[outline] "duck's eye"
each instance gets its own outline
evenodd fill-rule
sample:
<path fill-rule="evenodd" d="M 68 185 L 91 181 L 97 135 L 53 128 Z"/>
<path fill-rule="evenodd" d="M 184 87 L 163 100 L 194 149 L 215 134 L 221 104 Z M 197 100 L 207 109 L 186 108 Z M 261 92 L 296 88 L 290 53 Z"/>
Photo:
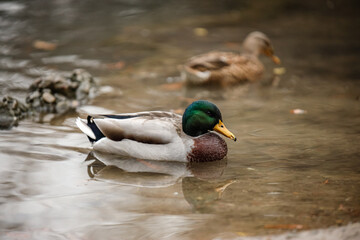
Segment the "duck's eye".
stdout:
<path fill-rule="evenodd" d="M 269 41 L 265 40 L 263 40 L 264 43 L 266 47 L 270 48 L 270 46 L 271 46 Z"/>
<path fill-rule="evenodd" d="M 215 116 L 214 115 L 211 111 L 207 111 L 206 114 L 211 117 Z"/>

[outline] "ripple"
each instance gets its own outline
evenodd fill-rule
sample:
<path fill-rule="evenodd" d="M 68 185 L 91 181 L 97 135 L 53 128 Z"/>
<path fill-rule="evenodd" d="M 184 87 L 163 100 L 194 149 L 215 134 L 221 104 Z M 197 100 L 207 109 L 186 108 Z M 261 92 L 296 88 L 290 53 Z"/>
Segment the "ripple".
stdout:
<path fill-rule="evenodd" d="M 1 3 L 0 4 L 0 12 L 6 12 L 8 14 L 13 15 L 11 14 L 16 14 L 24 10 L 26 7 L 25 5 L 20 3 L 14 2 L 3 2 Z"/>
<path fill-rule="evenodd" d="M 87 67 L 98 68 L 102 66 L 101 62 L 99 60 L 87 59 L 81 59 L 79 56 L 75 55 L 66 55 L 62 56 L 58 56 L 42 58 L 42 62 L 46 64 L 61 64 L 70 63 L 75 65 L 79 67 Z"/>
<path fill-rule="evenodd" d="M 28 60 L 17 60 L 7 57 L 9 58 L 6 58 L 0 59 L 0 68 L 12 69 L 23 68 L 28 67 L 30 61 Z"/>

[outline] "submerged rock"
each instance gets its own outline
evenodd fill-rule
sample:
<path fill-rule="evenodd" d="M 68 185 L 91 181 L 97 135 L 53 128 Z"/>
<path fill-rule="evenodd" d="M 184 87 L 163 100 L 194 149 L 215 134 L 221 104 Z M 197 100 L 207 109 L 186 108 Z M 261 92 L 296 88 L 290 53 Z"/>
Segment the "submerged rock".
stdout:
<path fill-rule="evenodd" d="M 26 102 L 29 106 L 32 109 L 36 112 L 45 113 L 64 113 L 75 108 L 80 105 L 87 103 L 89 99 L 94 98 L 97 88 L 97 84 L 91 74 L 82 69 L 77 69 L 73 71 L 72 75 L 68 77 L 56 76 L 47 76 L 41 77 L 35 80 L 29 89 L 30 91 L 26 98 Z"/>
<path fill-rule="evenodd" d="M 97 83 L 90 73 L 82 69 L 75 69 L 71 75 L 67 77 L 56 75 L 43 76 L 34 81 L 29 88 L 29 92 L 27 95 L 25 104 L 14 98 L 6 95 L 0 103 L 0 129 L 8 129 L 18 125 L 18 121 L 23 118 L 30 115 L 34 117 L 39 117 L 42 119 L 47 115 L 51 115 L 55 117 L 59 116 L 82 105 L 87 103 L 90 99 L 95 97 L 98 87 Z"/>
<path fill-rule="evenodd" d="M 17 126 L 19 120 L 22 119 L 28 115 L 28 111 L 29 111 L 28 107 L 16 99 L 12 97 L 8 96 L 5 96 L 0 103 L 0 129 L 9 129 L 13 127 L 13 126 Z"/>

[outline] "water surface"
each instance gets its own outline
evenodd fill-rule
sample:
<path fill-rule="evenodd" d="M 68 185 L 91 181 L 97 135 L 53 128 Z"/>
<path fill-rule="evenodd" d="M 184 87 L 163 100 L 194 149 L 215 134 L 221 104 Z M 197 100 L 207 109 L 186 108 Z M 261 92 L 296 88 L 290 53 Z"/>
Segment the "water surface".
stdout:
<path fill-rule="evenodd" d="M 26 95 L 26 89 L 36 77 L 51 73 L 68 74 L 74 68 L 82 67 L 101 80 L 102 86 L 111 86 L 86 106 L 64 116 L 33 117 L 22 121 L 18 127 L 1 132 L 0 147 L 0 232 L 3 239 L 230 239 L 238 236 L 270 234 L 288 231 L 292 224 L 304 229 L 311 229 L 348 224 L 360 220 L 360 88 L 359 59 L 360 49 L 356 5 L 350 1 L 339 3 L 330 1 L 318 3 L 304 2 L 297 4 L 281 1 L 271 3 L 230 1 L 211 3 L 207 1 L 159 2 L 108 1 L 104 3 L 89 0 L 84 2 L 68 1 L 14 1 L 0 2 L 0 93 L 13 95 L 23 100 Z M 206 99 L 215 102 L 221 110 L 225 124 L 238 138 L 237 142 L 228 141 L 229 153 L 227 159 L 212 163 L 189 164 L 125 159 L 91 152 L 90 145 L 74 124 L 75 118 L 87 111 L 133 112 L 147 110 L 172 110 L 181 112 L 193 99 Z M 243 85 L 228 89 L 172 88 L 167 84 L 177 80 L 179 75 L 177 66 L 193 55 L 216 49 L 238 51 L 242 39 L 252 30 L 261 30 L 269 35 L 286 71 L 277 87 L 271 86 L 274 65 L 268 59 L 262 58 L 267 70 L 262 81 L 251 85 Z M 56 50 L 45 51 L 34 48 L 33 44 L 37 39 L 57 44 Z M 207 28 L 208 34 L 202 37 L 194 34 L 194 28 Z M 304 109 L 307 113 L 298 115 L 290 113 L 294 109 Z"/>

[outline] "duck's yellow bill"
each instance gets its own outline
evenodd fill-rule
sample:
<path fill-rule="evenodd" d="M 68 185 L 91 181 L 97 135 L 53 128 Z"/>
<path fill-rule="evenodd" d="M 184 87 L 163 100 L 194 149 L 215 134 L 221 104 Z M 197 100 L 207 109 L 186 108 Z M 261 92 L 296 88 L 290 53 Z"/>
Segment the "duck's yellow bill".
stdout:
<path fill-rule="evenodd" d="M 223 121 L 219 120 L 219 123 L 215 125 L 216 126 L 212 129 L 215 131 L 235 141 L 237 140 L 234 134 L 229 131 L 222 122 Z"/>
<path fill-rule="evenodd" d="M 276 64 L 280 64 L 281 62 L 281 61 L 277 56 L 273 55 L 271 57 L 272 61 Z"/>

